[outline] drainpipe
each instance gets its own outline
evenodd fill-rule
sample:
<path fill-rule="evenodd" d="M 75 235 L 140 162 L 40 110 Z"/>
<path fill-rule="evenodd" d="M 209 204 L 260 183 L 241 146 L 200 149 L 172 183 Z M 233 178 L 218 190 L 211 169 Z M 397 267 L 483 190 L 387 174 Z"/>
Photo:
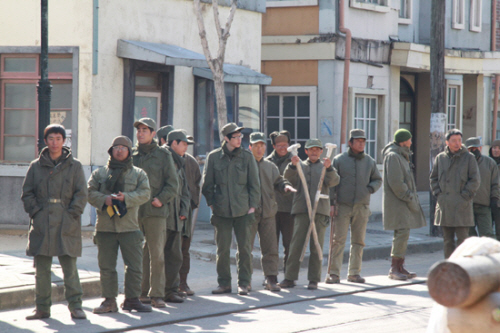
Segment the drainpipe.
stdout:
<path fill-rule="evenodd" d="M 498 108 L 499 89 L 500 85 L 500 75 L 496 73 L 495 78 L 494 104 L 493 116 L 492 135 L 491 141 L 495 141 L 496 137 L 497 126 Z M 496 51 L 496 19 L 497 17 L 496 12 L 497 4 L 497 0 L 492 0 L 492 10 L 491 33 L 491 49 L 493 52 Z"/>
<path fill-rule="evenodd" d="M 496 73 L 495 77 L 495 81 L 494 102 L 493 118 L 492 133 L 492 137 L 491 141 L 494 141 L 496 138 L 497 125 L 498 109 L 499 88 L 500 86 L 500 75 Z"/>
<path fill-rule="evenodd" d="M 93 75 L 97 75 L 98 73 L 98 40 L 99 42 L 98 35 L 98 25 L 99 21 L 98 18 L 99 4 L 99 0 L 93 0 L 93 40 L 92 61 L 92 66 L 93 64 L 92 71 Z"/>
<path fill-rule="evenodd" d="M 341 122 L 341 148 L 345 147 L 347 134 L 346 135 L 347 125 L 347 116 L 348 94 L 350 62 L 351 44 L 352 35 L 349 29 L 345 28 L 344 23 L 344 0 L 339 0 L 339 31 L 344 34 L 346 39 L 345 44 L 344 75 L 343 84 L 342 105 Z"/>

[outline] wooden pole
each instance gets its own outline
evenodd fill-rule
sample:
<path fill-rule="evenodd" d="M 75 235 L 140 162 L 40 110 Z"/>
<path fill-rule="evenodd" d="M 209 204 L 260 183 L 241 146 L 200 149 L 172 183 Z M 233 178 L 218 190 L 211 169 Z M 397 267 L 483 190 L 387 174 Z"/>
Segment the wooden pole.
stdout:
<path fill-rule="evenodd" d="M 429 272 L 427 282 L 430 296 L 438 303 L 447 307 L 466 307 L 476 303 L 486 295 L 499 289 L 500 285 L 500 253 L 496 253 L 489 255 L 476 255 L 441 261 L 432 266 Z"/>

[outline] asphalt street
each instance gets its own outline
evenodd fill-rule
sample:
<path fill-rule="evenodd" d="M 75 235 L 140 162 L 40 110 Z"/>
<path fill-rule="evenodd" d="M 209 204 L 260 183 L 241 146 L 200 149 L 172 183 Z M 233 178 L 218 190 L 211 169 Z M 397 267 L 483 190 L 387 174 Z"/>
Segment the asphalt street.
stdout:
<path fill-rule="evenodd" d="M 427 292 L 425 277 L 430 266 L 443 258 L 443 252 L 414 254 L 407 257 L 407 267 L 418 273 L 418 278 L 410 281 L 397 282 L 387 278 L 390 262 L 384 259 L 364 262 L 362 275 L 368 280 L 366 284 L 348 283 L 344 278 L 340 284 L 333 285 L 319 284 L 319 289 L 315 291 L 306 290 L 306 269 L 302 269 L 295 288 L 276 293 L 265 291 L 260 284 L 262 271 L 255 269 L 253 280 L 253 291 L 247 296 L 238 296 L 234 287 L 233 294 L 221 295 L 212 295 L 211 291 L 216 285 L 215 263 L 202 258 L 193 259 L 190 285 L 196 292 L 195 296 L 189 298 L 182 304 L 169 304 L 166 309 L 154 309 L 153 313 L 121 312 L 102 315 L 93 315 L 91 309 L 99 305 L 102 299 L 96 298 L 85 299 L 83 304 L 88 320 L 72 320 L 64 302 L 53 304 L 50 319 L 35 321 L 27 321 L 23 318 L 31 313 L 34 307 L 0 311 L 0 332 L 127 332 L 286 332 L 399 332 L 403 326 L 405 332 L 425 332 L 427 323 L 433 303 Z M 233 277 L 236 273 L 236 267 L 232 266 Z"/>

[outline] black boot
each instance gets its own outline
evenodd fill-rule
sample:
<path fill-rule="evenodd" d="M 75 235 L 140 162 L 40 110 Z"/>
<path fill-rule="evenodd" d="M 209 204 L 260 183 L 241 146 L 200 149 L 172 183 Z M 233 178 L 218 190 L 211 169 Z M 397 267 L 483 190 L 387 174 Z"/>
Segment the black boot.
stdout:
<path fill-rule="evenodd" d="M 139 299 L 140 298 L 126 298 L 122 304 L 121 306 L 123 310 L 130 311 L 135 310 L 138 312 L 150 312 L 152 311 L 152 307 L 148 305 L 144 305 Z"/>
<path fill-rule="evenodd" d="M 404 267 L 404 263 L 405 259 L 403 257 L 400 262 L 400 272 L 406 275 L 408 279 L 412 279 L 416 277 L 418 275 L 414 272 L 411 272 L 407 271 Z"/>

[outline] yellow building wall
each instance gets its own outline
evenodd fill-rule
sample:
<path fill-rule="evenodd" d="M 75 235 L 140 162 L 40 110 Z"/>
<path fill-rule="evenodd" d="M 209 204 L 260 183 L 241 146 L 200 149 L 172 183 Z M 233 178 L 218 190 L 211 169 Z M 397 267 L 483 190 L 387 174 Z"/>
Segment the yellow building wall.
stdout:
<path fill-rule="evenodd" d="M 262 36 L 288 35 L 298 35 L 319 34 L 319 6 L 307 6 L 305 7 L 283 7 L 267 8 L 266 13 L 262 18 Z"/>
<path fill-rule="evenodd" d="M 262 73 L 272 77 L 272 86 L 318 86 L 318 62 L 314 60 L 304 60 L 298 61 L 262 61 Z"/>

